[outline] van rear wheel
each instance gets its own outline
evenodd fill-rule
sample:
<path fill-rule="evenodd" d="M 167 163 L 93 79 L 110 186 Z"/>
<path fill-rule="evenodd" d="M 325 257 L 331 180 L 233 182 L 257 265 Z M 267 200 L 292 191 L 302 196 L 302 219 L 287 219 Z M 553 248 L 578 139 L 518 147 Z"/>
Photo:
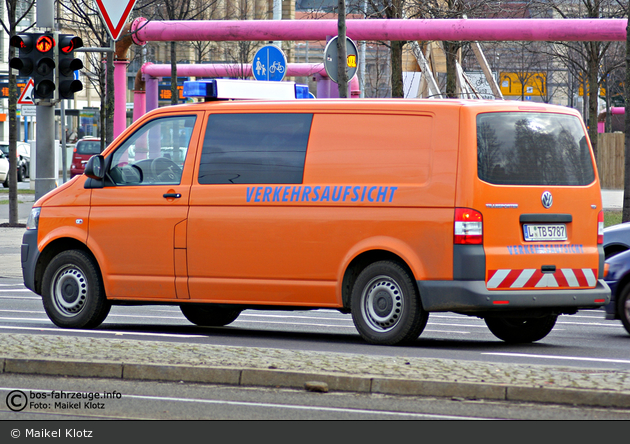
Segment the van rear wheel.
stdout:
<path fill-rule="evenodd" d="M 380 345 L 396 345 L 416 340 L 426 325 L 428 318 L 428 313 L 422 309 L 418 293 L 411 276 L 400 264 L 392 261 L 379 261 L 369 265 L 360 273 L 352 289 L 351 302 L 351 308 L 354 324 L 362 338 L 370 343 Z"/>
<path fill-rule="evenodd" d="M 44 273 L 42 284 L 42 298 L 45 311 L 53 323 L 62 328 L 83 328 L 87 329 L 97 327 L 104 321 L 108 314 L 111 306 L 107 300 L 100 272 L 94 259 L 88 254 L 80 250 L 68 250 L 60 253 L 51 260 Z"/>
<path fill-rule="evenodd" d="M 205 304 L 182 304 L 180 308 L 184 316 L 191 322 L 199 326 L 217 327 L 227 325 L 237 319 L 241 312 L 241 309 L 222 306 Z"/>
<path fill-rule="evenodd" d="M 496 337 L 508 343 L 528 343 L 540 340 L 547 336 L 552 331 L 558 317 L 554 315 L 544 317 L 535 318 L 501 317 L 489 317 L 484 319 L 487 326 Z"/>

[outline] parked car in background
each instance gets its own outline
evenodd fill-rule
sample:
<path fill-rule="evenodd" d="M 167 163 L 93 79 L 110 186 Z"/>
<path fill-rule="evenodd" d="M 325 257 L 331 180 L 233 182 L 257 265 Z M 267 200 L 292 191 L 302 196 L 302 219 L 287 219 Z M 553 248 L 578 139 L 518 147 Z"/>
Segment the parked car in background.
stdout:
<path fill-rule="evenodd" d="M 611 290 L 611 299 L 610 303 L 606 305 L 606 320 L 620 320 L 628 333 L 630 334 L 630 249 L 613 255 L 606 260 L 606 267 L 608 270 L 605 279 Z M 623 226 L 629 224 L 619 224 Z"/>
<path fill-rule="evenodd" d="M 17 156 L 17 173 L 18 181 L 22 181 L 25 179 L 30 177 L 30 144 L 19 140 L 16 144 Z M 0 143 L 0 149 L 8 160 L 9 150 L 9 143 L 5 141 Z"/>
<path fill-rule="evenodd" d="M 4 154 L 4 152 L 0 151 L 0 181 L 4 187 L 9 187 L 8 182 L 9 164 L 8 159 Z"/>
<path fill-rule="evenodd" d="M 606 260 L 617 254 L 621 253 L 630 249 L 630 222 L 609 226 L 604 229 L 604 239 L 603 246 Z"/>
<path fill-rule="evenodd" d="M 70 171 L 71 178 L 83 174 L 86 164 L 90 157 L 101 152 L 101 142 L 100 138 L 88 137 L 77 140 L 73 153 Z"/>

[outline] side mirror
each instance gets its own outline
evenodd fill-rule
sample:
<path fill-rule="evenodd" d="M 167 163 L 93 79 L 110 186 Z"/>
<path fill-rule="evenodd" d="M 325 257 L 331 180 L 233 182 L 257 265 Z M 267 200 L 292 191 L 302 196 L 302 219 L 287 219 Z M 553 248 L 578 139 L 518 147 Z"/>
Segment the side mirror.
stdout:
<path fill-rule="evenodd" d="M 85 175 L 92 179 L 98 180 L 102 180 L 105 175 L 105 167 L 104 169 L 105 161 L 103 155 L 95 155 L 91 157 L 86 165 L 84 172 Z"/>

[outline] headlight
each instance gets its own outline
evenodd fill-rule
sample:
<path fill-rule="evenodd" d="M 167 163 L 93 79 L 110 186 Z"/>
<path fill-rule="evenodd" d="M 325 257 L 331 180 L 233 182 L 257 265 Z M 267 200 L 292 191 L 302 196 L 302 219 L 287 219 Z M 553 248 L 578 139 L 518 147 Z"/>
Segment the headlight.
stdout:
<path fill-rule="evenodd" d="M 34 207 L 31 211 L 27 220 L 26 225 L 26 229 L 29 230 L 35 230 L 38 228 L 39 218 L 41 210 L 41 207 Z"/>

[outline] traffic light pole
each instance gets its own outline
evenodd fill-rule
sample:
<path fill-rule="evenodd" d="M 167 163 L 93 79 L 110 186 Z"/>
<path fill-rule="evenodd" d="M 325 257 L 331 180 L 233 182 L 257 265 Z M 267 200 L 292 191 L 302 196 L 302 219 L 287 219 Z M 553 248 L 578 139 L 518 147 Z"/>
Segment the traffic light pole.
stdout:
<path fill-rule="evenodd" d="M 55 145 L 54 104 L 52 100 L 40 100 L 36 108 L 36 113 L 37 125 L 36 130 L 35 169 L 35 201 L 55 188 L 58 173 L 55 169 Z M 47 32 L 52 32 L 54 27 L 54 0 L 38 0 L 36 5 L 37 21 L 38 28 L 42 28 Z"/>

